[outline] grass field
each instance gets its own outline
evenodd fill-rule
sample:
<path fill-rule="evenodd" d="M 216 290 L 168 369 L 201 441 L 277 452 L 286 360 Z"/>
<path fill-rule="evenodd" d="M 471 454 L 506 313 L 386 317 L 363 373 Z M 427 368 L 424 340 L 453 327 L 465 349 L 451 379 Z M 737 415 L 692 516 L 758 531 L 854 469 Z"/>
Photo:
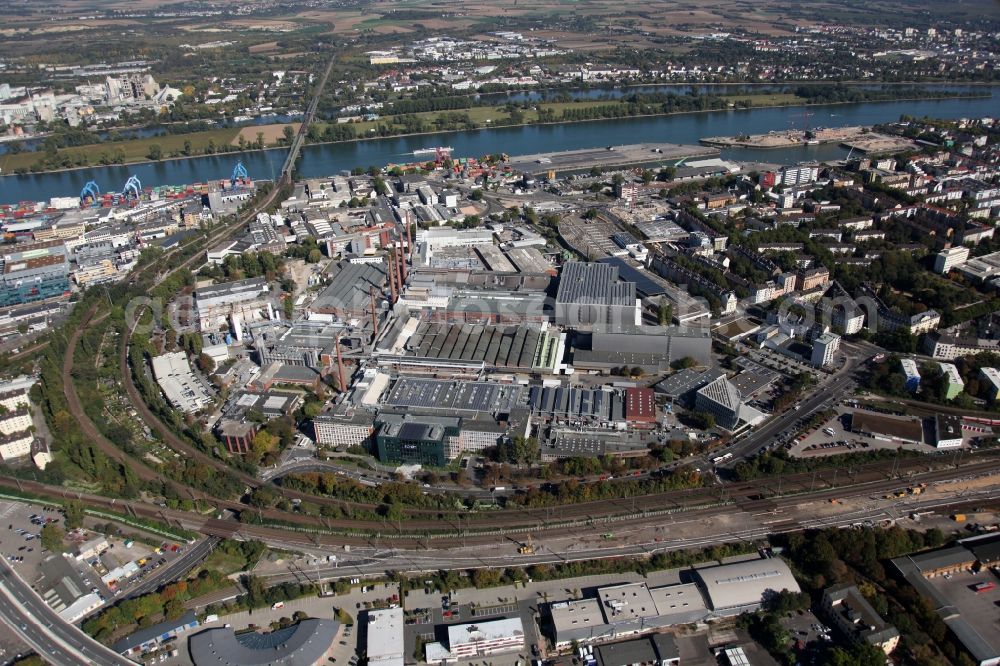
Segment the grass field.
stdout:
<path fill-rule="evenodd" d="M 203 568 L 217 571 L 225 575 L 241 571 L 245 565 L 244 559 L 239 554 L 228 554 L 216 549 L 205 560 L 202 565 Z"/>
<path fill-rule="evenodd" d="M 216 147 L 230 144 L 235 140 L 239 132 L 238 128 L 227 128 L 186 134 L 170 135 L 110 143 L 92 144 L 59 150 L 59 154 L 73 156 L 84 154 L 88 155 L 90 166 L 99 164 L 101 153 L 113 154 L 120 149 L 125 151 L 125 163 L 130 163 L 146 161 L 151 145 L 156 144 L 160 145 L 163 157 L 168 157 L 175 151 L 183 151 L 186 140 L 190 142 L 191 155 L 201 155 L 211 141 Z M 29 168 L 41 159 L 42 153 L 26 152 L 14 155 L 7 154 L 0 156 L 0 168 L 5 173 L 10 173 L 20 168 Z"/>
<path fill-rule="evenodd" d="M 488 126 L 490 121 L 505 120 L 510 116 L 500 107 L 494 106 L 483 106 L 460 110 L 441 112 L 425 112 L 413 114 L 431 125 L 441 114 L 466 113 L 472 122 L 481 127 Z M 738 102 L 748 100 L 756 107 L 791 105 L 803 103 L 803 99 L 791 93 L 775 93 L 773 94 L 749 94 L 725 96 L 730 102 Z M 557 121 L 565 109 L 582 109 L 603 106 L 616 103 L 616 100 L 587 100 L 574 102 L 554 103 L 541 102 L 541 107 L 554 110 Z M 384 125 L 390 120 L 387 118 L 376 121 L 367 121 L 353 124 L 359 138 L 371 135 L 373 130 L 379 125 Z M 522 111 L 526 124 L 535 122 L 539 119 L 537 111 L 530 109 Z"/>

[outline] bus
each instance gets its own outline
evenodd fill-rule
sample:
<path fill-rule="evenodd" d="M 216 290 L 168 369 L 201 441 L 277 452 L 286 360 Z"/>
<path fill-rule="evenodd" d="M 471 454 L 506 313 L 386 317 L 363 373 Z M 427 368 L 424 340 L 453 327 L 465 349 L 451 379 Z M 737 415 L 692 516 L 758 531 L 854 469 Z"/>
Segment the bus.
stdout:
<path fill-rule="evenodd" d="M 713 458 L 713 464 L 717 465 L 730 459 L 734 456 L 731 452 L 720 456 Z"/>

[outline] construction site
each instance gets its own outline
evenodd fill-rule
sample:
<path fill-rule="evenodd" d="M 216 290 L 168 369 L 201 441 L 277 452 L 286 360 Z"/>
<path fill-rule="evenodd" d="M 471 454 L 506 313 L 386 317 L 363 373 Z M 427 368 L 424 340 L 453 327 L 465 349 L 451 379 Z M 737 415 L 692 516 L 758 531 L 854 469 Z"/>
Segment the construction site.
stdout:
<path fill-rule="evenodd" d="M 678 166 L 688 159 L 718 157 L 719 151 L 705 146 L 678 144 L 631 144 L 626 145 L 514 156 L 510 157 L 509 165 L 515 169 L 538 176 L 546 176 L 552 179 L 557 174 L 561 176 L 588 172 L 595 167 L 604 170 L 622 169 L 647 166 L 652 167 Z"/>
<path fill-rule="evenodd" d="M 741 148 L 770 149 L 789 148 L 807 145 L 815 145 L 836 143 L 859 152 L 870 153 L 893 153 L 913 149 L 917 145 L 905 138 L 875 132 L 869 127 L 854 126 L 852 127 L 776 130 L 764 134 L 710 137 L 699 140 L 703 145 L 719 148 Z"/>

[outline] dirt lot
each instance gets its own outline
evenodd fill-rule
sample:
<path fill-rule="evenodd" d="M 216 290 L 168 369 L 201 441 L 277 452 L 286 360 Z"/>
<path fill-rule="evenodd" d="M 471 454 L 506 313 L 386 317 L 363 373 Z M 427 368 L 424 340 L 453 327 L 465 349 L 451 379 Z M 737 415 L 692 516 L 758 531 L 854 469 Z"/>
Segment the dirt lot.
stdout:
<path fill-rule="evenodd" d="M 258 133 L 262 133 L 265 144 L 269 146 L 277 144 L 279 139 L 283 138 L 284 126 L 289 125 L 297 132 L 302 123 L 290 123 L 288 124 L 278 124 L 255 126 L 249 126 L 241 128 L 237 135 L 232 138 L 231 145 L 238 145 L 240 136 L 242 136 L 246 142 L 256 142 Z"/>
<path fill-rule="evenodd" d="M 278 50 L 278 46 L 276 41 L 269 42 L 253 45 L 249 47 L 248 51 L 253 54 L 268 52 Z"/>
<path fill-rule="evenodd" d="M 917 144 L 911 140 L 900 137 L 891 136 L 875 133 L 868 133 L 870 134 L 858 136 L 842 141 L 845 146 L 869 153 L 877 153 L 900 152 L 916 148 Z"/>

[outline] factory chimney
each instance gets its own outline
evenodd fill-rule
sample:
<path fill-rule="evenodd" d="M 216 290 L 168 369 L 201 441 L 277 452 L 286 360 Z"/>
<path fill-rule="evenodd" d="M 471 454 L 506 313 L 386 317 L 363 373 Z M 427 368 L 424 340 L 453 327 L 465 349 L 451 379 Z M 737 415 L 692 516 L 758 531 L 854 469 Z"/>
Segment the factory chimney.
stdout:
<path fill-rule="evenodd" d="M 343 362 L 340 343 L 341 339 L 339 335 L 336 340 L 336 350 L 338 369 L 338 388 L 342 393 L 346 392 L 347 387 L 345 382 Z"/>
<path fill-rule="evenodd" d="M 372 343 L 374 343 L 377 337 L 378 329 L 378 322 L 376 308 L 374 288 L 370 288 L 369 292 L 370 300 L 370 311 L 372 323 Z"/>
<path fill-rule="evenodd" d="M 394 269 L 395 262 L 394 253 L 390 251 L 388 263 L 388 279 L 391 297 L 390 303 L 395 305 L 397 298 L 396 284 L 395 277 L 395 267 Z"/>

